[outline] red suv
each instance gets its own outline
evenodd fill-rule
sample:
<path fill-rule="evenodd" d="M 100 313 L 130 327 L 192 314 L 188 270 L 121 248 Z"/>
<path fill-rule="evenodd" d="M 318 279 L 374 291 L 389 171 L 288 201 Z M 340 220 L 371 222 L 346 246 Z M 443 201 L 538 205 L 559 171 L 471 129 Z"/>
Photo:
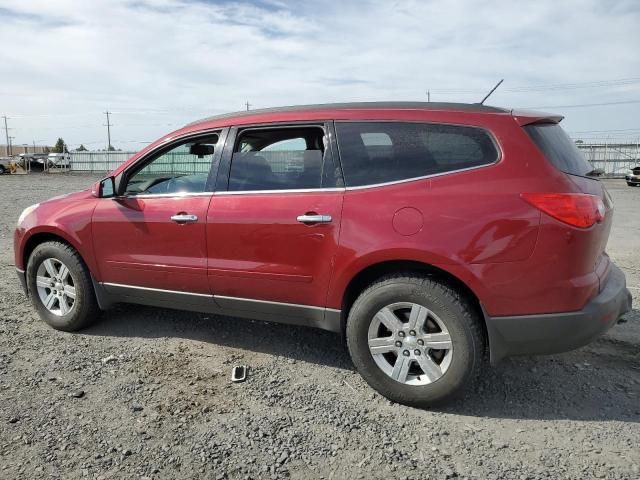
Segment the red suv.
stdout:
<path fill-rule="evenodd" d="M 562 352 L 584 345 L 610 328 L 632 305 L 623 274 L 604 253 L 614 213 L 611 198 L 558 124 L 562 117 L 540 113 L 524 113 L 481 105 L 422 103 L 363 103 L 279 108 L 218 116 L 193 123 L 151 144 L 89 190 L 63 196 L 29 207 L 21 214 L 15 236 L 15 261 L 20 279 L 40 316 L 52 327 L 70 332 L 86 325 L 114 302 L 129 302 L 310 326 L 343 333 L 356 368 L 372 387 L 396 402 L 419 406 L 430 405 L 460 391 L 477 376 L 488 353 L 492 364 L 508 355 Z"/>

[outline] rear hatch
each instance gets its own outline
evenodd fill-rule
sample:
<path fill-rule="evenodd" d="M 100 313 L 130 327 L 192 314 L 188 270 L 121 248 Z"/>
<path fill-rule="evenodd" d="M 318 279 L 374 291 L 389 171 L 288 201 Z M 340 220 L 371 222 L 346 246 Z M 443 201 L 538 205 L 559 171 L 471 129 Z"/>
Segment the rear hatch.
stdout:
<path fill-rule="evenodd" d="M 601 290 L 609 270 L 609 259 L 605 251 L 611 227 L 613 214 L 613 205 L 612 200 L 603 183 L 598 178 L 599 172 L 588 162 L 559 124 L 554 121 L 540 121 L 522 126 L 548 160 L 552 164 L 559 170 L 564 172 L 581 193 L 595 196 L 601 199 L 604 205 L 604 218 L 584 231 L 590 238 L 590 248 L 584 253 L 586 256 L 585 261 L 592 265 L 600 280 L 600 288 Z"/>

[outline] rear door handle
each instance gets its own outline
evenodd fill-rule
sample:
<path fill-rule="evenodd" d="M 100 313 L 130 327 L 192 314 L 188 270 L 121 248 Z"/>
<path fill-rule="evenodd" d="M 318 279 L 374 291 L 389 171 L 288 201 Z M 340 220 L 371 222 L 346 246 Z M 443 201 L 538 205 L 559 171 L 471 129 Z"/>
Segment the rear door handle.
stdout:
<path fill-rule="evenodd" d="M 329 223 L 332 221 L 332 217 L 329 215 L 305 214 L 306 215 L 301 215 L 297 217 L 297 221 L 301 223 Z"/>
<path fill-rule="evenodd" d="M 179 213 L 170 217 L 172 221 L 173 221 L 180 224 L 197 222 L 198 218 L 196 215 L 189 214 L 183 213 Z"/>

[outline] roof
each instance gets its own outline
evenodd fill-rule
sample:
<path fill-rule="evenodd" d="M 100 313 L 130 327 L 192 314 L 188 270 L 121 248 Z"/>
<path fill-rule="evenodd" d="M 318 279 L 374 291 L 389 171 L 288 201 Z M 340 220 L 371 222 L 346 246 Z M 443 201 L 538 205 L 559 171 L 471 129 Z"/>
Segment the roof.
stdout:
<path fill-rule="evenodd" d="M 297 112 L 332 110 L 362 110 L 385 109 L 411 109 L 434 110 L 464 111 L 482 113 L 506 113 L 510 111 L 506 109 L 478 104 L 460 103 L 432 102 L 355 102 L 351 103 L 334 103 L 290 106 L 276 107 L 235 112 L 218 115 L 205 118 L 189 123 L 187 126 L 195 125 L 206 122 L 230 118 L 238 118 L 263 114 Z"/>

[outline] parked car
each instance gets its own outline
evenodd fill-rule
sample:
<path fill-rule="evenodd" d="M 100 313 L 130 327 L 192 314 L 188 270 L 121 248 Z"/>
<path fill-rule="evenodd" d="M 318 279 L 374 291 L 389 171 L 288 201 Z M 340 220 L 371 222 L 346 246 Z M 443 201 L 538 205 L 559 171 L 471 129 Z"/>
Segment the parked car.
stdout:
<path fill-rule="evenodd" d="M 69 153 L 49 153 L 47 157 L 47 168 L 69 168 L 70 166 L 71 157 Z"/>
<path fill-rule="evenodd" d="M 628 186 L 636 186 L 640 185 L 640 166 L 635 166 L 637 167 L 632 168 L 626 176 L 625 174 L 625 179 L 627 183 Z"/>
<path fill-rule="evenodd" d="M 32 170 L 35 169 L 40 169 L 44 168 L 44 163 L 49 154 L 45 153 L 23 153 L 19 155 L 20 159 L 20 163 L 23 168 Z"/>
<path fill-rule="evenodd" d="M 557 353 L 580 347 L 607 331 L 632 306 L 624 275 L 605 252 L 614 209 L 610 195 L 560 126 L 561 115 L 526 113 L 474 104 L 400 103 L 363 103 L 280 108 L 224 115 L 195 122 L 156 141 L 88 190 L 71 194 L 28 207 L 20 216 L 15 234 L 15 262 L 20 280 L 42 319 L 57 330 L 76 331 L 94 320 L 99 310 L 123 302 L 231 315 L 321 328 L 343 334 L 355 367 L 372 387 L 393 401 L 421 407 L 444 401 L 469 386 L 484 369 L 486 355 L 493 364 L 510 355 Z"/>
<path fill-rule="evenodd" d="M 0 157 L 0 175 L 7 173 L 10 171 L 10 166 L 11 158 L 7 157 Z"/>

